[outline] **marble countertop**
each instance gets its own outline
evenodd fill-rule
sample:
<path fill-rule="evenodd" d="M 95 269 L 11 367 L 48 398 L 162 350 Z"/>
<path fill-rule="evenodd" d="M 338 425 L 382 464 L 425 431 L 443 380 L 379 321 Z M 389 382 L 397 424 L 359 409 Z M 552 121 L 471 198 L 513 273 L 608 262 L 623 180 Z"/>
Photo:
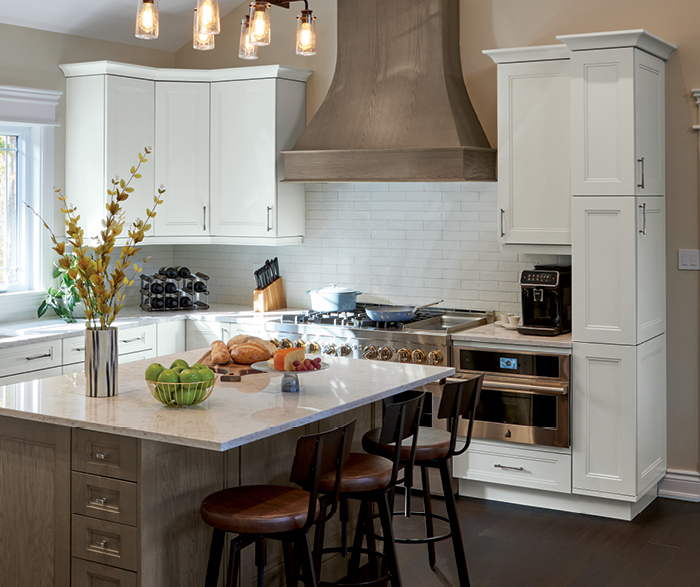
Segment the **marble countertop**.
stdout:
<path fill-rule="evenodd" d="M 329 369 L 300 375 L 301 392 L 293 394 L 280 392 L 281 376 L 263 373 L 245 376 L 237 383 L 218 383 L 209 399 L 197 406 L 178 408 L 165 407 L 153 398 L 143 377 L 146 366 L 155 360 L 141 361 L 119 365 L 119 394 L 112 398 L 86 398 L 84 373 L 64 375 L 0 387 L 0 415 L 218 451 L 223 451 L 371 403 L 454 374 L 454 368 L 380 362 L 332 357 L 323 357 L 330 365 Z M 178 356 L 192 363 L 201 357 L 203 350 L 199 349 L 156 359 L 167 366 Z"/>
<path fill-rule="evenodd" d="M 571 333 L 561 335 L 553 337 L 525 335 L 521 334 L 514 330 L 508 330 L 493 323 L 451 335 L 453 342 L 458 345 L 462 342 L 478 342 L 523 345 L 538 347 L 567 348 L 568 349 L 572 348 L 572 338 Z"/>
<path fill-rule="evenodd" d="M 283 314 L 303 313 L 308 310 L 294 308 L 262 313 L 255 313 L 250 306 L 224 305 L 212 305 L 208 311 L 146 312 L 137 307 L 126 307 L 120 312 L 114 325 L 121 328 L 128 328 L 168 321 L 188 319 L 192 320 L 232 322 L 255 324 L 274 319 Z M 34 343 L 61 339 L 82 334 L 85 328 L 85 321 L 80 319 L 75 323 L 69 324 L 58 318 L 0 324 L 0 349 Z"/>

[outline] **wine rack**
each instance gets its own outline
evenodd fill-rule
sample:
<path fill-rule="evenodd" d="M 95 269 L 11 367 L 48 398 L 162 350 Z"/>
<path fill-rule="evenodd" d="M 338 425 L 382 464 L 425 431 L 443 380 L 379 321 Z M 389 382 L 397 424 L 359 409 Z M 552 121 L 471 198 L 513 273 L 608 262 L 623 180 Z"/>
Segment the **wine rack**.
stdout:
<path fill-rule="evenodd" d="M 210 307 L 208 302 L 209 290 L 208 284 L 209 276 L 199 272 L 191 274 L 188 270 L 171 277 L 166 275 L 164 267 L 157 274 L 140 276 L 141 282 L 140 291 L 141 301 L 140 305 L 141 309 L 151 312 L 156 311 L 179 311 L 206 310 Z M 168 268 L 168 275 L 174 275 L 172 268 Z"/>

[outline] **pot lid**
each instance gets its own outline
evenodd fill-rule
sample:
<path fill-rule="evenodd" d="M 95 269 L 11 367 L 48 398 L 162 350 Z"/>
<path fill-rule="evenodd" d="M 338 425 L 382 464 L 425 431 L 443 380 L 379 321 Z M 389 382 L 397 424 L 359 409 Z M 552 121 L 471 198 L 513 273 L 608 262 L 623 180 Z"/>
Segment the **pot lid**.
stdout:
<path fill-rule="evenodd" d="M 351 294 L 356 294 L 358 295 L 362 293 L 356 290 L 352 290 L 345 287 L 339 286 L 335 284 L 332 284 L 316 290 L 312 290 L 308 293 L 329 294 L 344 294 L 342 293 Z"/>

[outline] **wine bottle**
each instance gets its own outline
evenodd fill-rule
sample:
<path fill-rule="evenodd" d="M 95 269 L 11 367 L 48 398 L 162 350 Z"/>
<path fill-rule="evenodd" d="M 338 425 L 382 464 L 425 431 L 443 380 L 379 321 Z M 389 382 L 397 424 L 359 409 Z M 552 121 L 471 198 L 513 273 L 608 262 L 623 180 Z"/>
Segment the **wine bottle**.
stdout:
<path fill-rule="evenodd" d="M 164 292 L 164 288 L 162 284 L 158 282 L 155 282 L 151 284 L 150 289 L 151 293 L 154 294 L 159 295 L 163 293 Z"/>
<path fill-rule="evenodd" d="M 178 288 L 176 284 L 172 282 L 166 282 L 165 285 L 165 293 L 170 294 L 176 293 L 178 290 Z"/>
<path fill-rule="evenodd" d="M 178 308 L 178 299 L 174 297 L 169 297 L 165 298 L 165 307 L 168 309 L 174 309 Z"/>
<path fill-rule="evenodd" d="M 154 309 L 161 309 L 164 307 L 164 303 L 163 298 L 157 297 L 151 299 L 151 307 Z"/>
<path fill-rule="evenodd" d="M 164 276 L 170 279 L 173 279 L 178 277 L 178 272 L 176 268 L 172 267 L 161 267 L 159 270 L 159 274 Z"/>
<path fill-rule="evenodd" d="M 187 278 L 191 276 L 191 274 L 190 270 L 186 267 L 181 266 L 176 268 L 177 271 L 180 278 Z"/>
<path fill-rule="evenodd" d="M 191 298 L 187 296 L 183 296 L 179 298 L 180 307 L 183 308 L 191 308 L 193 304 Z"/>
<path fill-rule="evenodd" d="M 205 282 L 203 281 L 197 281 L 195 282 L 194 283 L 194 291 L 198 293 L 203 293 L 207 291 L 207 286 Z"/>

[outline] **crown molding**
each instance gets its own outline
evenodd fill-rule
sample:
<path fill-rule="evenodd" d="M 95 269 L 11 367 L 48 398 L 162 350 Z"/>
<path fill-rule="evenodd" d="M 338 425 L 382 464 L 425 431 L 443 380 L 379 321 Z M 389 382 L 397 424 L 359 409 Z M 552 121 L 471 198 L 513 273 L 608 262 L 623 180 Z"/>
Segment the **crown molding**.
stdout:
<path fill-rule="evenodd" d="M 58 126 L 56 119 L 56 107 L 63 92 L 59 91 L 9 86 L 0 86 L 0 122 L 17 124 L 38 125 Z"/>

